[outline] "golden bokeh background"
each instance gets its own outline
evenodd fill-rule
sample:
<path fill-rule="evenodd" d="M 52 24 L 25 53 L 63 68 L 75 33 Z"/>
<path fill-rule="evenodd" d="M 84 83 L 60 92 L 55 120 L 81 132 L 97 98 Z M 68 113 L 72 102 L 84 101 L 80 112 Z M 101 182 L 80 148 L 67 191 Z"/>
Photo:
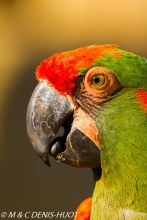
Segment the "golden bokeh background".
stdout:
<path fill-rule="evenodd" d="M 127 50 L 133 52 L 142 56 L 147 57 L 147 50 L 146 46 L 147 38 L 147 0 L 141 0 L 120 1 L 114 0 L 81 0 L 77 1 L 73 0 L 20 0 L 0 0 L 0 105 L 0 212 L 5 211 L 74 211 L 79 203 L 84 199 L 92 194 L 93 185 L 92 172 L 88 169 L 80 169 L 68 166 L 51 159 L 51 166 L 50 170 L 38 157 L 33 150 L 27 136 L 25 119 L 26 117 L 27 106 L 31 95 L 37 83 L 34 74 L 37 65 L 44 59 L 57 52 L 64 51 L 88 45 L 109 43 L 118 44 L 121 49 Z"/>

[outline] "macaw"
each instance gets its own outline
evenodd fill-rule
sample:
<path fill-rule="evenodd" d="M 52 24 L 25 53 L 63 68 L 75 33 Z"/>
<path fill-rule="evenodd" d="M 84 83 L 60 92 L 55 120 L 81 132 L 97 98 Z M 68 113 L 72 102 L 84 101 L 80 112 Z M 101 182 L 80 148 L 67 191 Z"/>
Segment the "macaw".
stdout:
<path fill-rule="evenodd" d="M 70 51 L 57 53 L 42 62 L 36 69 L 36 77 L 39 82 L 33 93 L 28 106 L 27 115 L 27 128 L 29 137 L 34 149 L 42 160 L 50 167 L 49 155 L 53 156 L 56 160 L 73 166 L 93 169 L 95 184 L 92 199 L 92 206 L 90 216 L 86 219 L 95 220 L 136 220 L 147 219 L 147 59 L 133 53 L 122 50 L 116 45 L 109 45 L 95 45 L 84 47 Z M 62 125 L 64 132 L 63 136 L 52 139 Z"/>

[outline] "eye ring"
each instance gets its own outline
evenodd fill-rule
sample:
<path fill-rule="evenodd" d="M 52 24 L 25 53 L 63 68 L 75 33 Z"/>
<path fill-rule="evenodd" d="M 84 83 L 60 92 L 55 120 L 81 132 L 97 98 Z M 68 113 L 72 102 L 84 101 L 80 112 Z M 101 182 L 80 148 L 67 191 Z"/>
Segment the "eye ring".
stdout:
<path fill-rule="evenodd" d="M 105 76 L 104 74 L 100 74 L 96 73 L 97 74 L 93 74 L 91 77 L 90 82 L 92 87 L 95 88 L 99 88 L 105 84 L 105 79 L 106 81 Z"/>
<path fill-rule="evenodd" d="M 97 67 L 93 67 L 87 71 L 86 75 L 84 79 L 84 86 L 86 90 L 93 94 L 93 93 L 96 94 L 105 95 L 111 92 L 112 91 L 114 91 L 119 88 L 119 89 L 123 87 L 122 86 L 121 83 L 117 80 L 116 76 L 111 72 L 107 68 L 99 66 L 95 66 Z"/>

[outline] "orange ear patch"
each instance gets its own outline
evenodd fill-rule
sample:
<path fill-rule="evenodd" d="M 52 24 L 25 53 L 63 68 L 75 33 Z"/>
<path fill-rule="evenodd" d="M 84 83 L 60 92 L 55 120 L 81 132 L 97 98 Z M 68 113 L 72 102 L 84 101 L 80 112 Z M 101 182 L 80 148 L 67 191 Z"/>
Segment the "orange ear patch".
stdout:
<path fill-rule="evenodd" d="M 75 214 L 74 220 L 90 220 L 91 211 L 92 201 L 92 197 L 85 199 L 78 207 L 76 211 L 76 216 Z"/>
<path fill-rule="evenodd" d="M 137 98 L 139 102 L 140 102 L 143 107 L 146 113 L 147 111 L 147 91 L 142 89 L 138 89 L 136 95 L 137 93 Z"/>

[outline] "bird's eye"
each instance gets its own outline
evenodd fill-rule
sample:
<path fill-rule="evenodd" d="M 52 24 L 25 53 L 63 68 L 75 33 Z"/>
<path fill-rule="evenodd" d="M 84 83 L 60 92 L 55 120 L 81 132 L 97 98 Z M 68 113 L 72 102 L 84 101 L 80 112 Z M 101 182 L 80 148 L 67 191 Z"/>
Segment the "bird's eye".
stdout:
<path fill-rule="evenodd" d="M 102 74 L 94 74 L 96 75 L 92 75 L 91 79 L 91 83 L 92 87 L 97 88 L 98 88 L 104 85 L 105 83 L 105 76 Z"/>
<path fill-rule="evenodd" d="M 96 66 L 89 69 L 86 74 L 84 80 L 84 86 L 86 90 L 93 94 L 98 94 L 106 96 L 106 94 L 110 94 L 109 93 L 121 88 L 123 87 L 117 79 L 115 75 L 108 69 L 104 67 L 100 66 Z"/>

